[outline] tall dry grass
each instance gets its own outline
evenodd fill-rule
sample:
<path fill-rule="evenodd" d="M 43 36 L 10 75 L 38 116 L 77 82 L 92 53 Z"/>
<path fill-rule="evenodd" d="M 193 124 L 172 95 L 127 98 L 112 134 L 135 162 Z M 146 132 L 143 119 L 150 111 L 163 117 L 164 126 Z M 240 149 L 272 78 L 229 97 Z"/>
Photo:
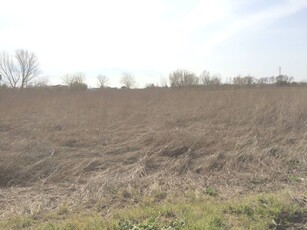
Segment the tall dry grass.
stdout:
<path fill-rule="evenodd" d="M 306 189 L 307 155 L 307 89 L 298 87 L 279 88 L 225 89 L 222 90 L 184 89 L 107 90 L 74 92 L 62 90 L 31 90 L 22 92 L 0 91 L 0 214 L 4 217 L 11 214 L 32 212 L 43 207 L 51 209 L 65 201 L 73 205 L 81 203 L 91 206 L 102 200 L 106 206 L 112 204 L 124 205 L 122 201 L 137 202 L 133 198 L 135 193 L 143 195 L 162 192 L 176 194 L 192 189 L 200 191 L 209 187 L 215 189 L 222 196 L 232 196 L 240 193 L 274 191 L 288 188 L 298 192 Z M 119 191 L 124 195 L 117 200 Z"/>

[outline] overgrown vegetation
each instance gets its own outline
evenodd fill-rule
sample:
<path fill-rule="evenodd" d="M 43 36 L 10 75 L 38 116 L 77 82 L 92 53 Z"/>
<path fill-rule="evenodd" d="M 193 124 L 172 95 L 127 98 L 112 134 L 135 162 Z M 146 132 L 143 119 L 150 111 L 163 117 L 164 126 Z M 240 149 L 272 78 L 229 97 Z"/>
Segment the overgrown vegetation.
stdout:
<path fill-rule="evenodd" d="M 134 227 L 151 229 L 241 229 L 301 229 L 306 228 L 307 144 L 306 134 L 307 110 L 307 93 L 304 87 L 218 89 L 206 90 L 200 88 L 157 88 L 138 90 L 117 90 L 109 89 L 84 92 L 65 89 L 43 90 L 25 89 L 22 93 L 9 89 L 0 91 L 0 209 L 1 227 L 5 229 L 31 228 L 38 229 L 72 229 L 76 228 L 125 229 Z"/>

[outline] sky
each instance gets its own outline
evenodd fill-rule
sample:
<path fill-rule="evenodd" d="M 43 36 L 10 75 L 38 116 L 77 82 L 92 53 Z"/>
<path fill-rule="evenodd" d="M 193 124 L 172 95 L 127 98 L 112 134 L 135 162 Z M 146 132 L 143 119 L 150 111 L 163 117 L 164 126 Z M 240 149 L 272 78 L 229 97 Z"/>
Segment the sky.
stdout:
<path fill-rule="evenodd" d="M 177 69 L 186 69 L 194 72 L 198 75 L 204 70 L 221 75 L 224 80 L 239 75 L 251 75 L 257 78 L 278 75 L 279 65 L 283 73 L 294 77 L 296 81 L 307 80 L 307 0 L 172 0 L 42 0 L 0 0 L 0 51 L 5 51 L 13 54 L 16 49 L 26 49 L 34 53 L 38 56 L 42 72 L 41 77 L 47 78 L 51 84 L 60 84 L 64 75 L 68 73 L 82 72 L 86 75 L 89 86 L 95 87 L 97 83 L 96 78 L 98 74 L 106 75 L 109 79 L 109 86 L 120 87 L 119 81 L 124 71 L 134 75 L 139 87 L 143 87 L 148 83 L 159 84 L 162 78 L 168 78 L 169 73 Z"/>

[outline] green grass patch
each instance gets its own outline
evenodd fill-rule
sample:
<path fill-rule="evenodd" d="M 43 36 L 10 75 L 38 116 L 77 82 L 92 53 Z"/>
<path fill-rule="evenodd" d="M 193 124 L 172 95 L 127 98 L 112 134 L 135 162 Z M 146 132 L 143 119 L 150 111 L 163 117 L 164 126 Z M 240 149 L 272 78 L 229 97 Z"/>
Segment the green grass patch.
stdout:
<path fill-rule="evenodd" d="M 295 226 L 306 227 L 307 209 L 296 204 L 287 194 L 261 194 L 259 195 L 247 196 L 235 199 L 226 200 L 216 196 L 209 195 L 168 199 L 157 203 L 142 202 L 135 206 L 130 206 L 120 210 L 113 211 L 111 216 L 107 217 L 103 217 L 98 213 L 78 213 L 68 210 L 65 205 L 52 213 L 43 214 L 26 217 L 16 217 L 9 220 L 0 222 L 0 229 L 36 229 L 49 230 L 62 229 L 66 230 L 71 229 L 90 229 L 151 230 L 164 229 L 162 230 L 201 229 L 215 230 L 234 229 L 285 229 Z"/>

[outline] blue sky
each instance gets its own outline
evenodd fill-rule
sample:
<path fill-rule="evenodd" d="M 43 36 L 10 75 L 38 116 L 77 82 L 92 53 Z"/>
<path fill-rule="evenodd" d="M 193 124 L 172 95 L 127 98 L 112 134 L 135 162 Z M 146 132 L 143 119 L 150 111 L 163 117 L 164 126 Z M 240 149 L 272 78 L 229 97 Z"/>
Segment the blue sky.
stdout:
<path fill-rule="evenodd" d="M 95 87 L 97 74 L 103 74 L 108 76 L 111 86 L 119 86 L 119 80 L 123 72 L 131 72 L 135 77 L 140 88 L 147 83 L 159 83 L 162 77 L 168 77 L 169 72 L 179 68 L 188 69 L 198 74 L 204 70 L 214 73 L 220 73 L 224 79 L 235 76 L 239 74 L 244 75 L 250 74 L 259 78 L 278 74 L 278 67 L 281 66 L 284 74 L 294 76 L 296 80 L 307 80 L 307 0 L 218 0 L 214 1 L 204 0 L 112 0 L 90 0 L 84 1 L 60 0 L 46 1 L 36 0 L 12 0 L 1 2 L 0 15 L 0 50 L 11 52 L 19 48 L 27 49 L 36 53 L 40 60 L 43 76 L 48 77 L 50 82 L 55 84 L 61 83 L 61 79 L 64 74 L 74 72 L 84 72 L 87 76 L 88 84 Z"/>

